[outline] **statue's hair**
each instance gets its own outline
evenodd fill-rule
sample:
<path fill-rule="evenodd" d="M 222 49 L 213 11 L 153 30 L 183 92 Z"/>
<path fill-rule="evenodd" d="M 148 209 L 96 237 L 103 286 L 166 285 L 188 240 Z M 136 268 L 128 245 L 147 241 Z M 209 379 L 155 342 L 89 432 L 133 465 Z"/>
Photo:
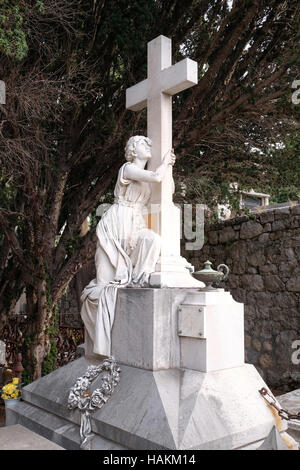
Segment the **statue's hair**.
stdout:
<path fill-rule="evenodd" d="M 131 162 L 135 159 L 136 155 L 135 149 L 138 142 L 142 140 L 145 141 L 151 147 L 152 143 L 150 139 L 144 136 L 140 136 L 138 135 L 136 136 L 132 136 L 128 141 L 125 148 L 125 157 L 127 161 Z"/>

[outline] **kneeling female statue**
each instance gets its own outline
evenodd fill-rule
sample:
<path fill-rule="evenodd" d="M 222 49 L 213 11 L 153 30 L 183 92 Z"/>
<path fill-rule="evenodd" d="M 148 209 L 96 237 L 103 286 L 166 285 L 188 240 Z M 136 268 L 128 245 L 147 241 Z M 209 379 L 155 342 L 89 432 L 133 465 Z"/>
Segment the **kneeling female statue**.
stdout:
<path fill-rule="evenodd" d="M 133 136 L 128 141 L 125 150 L 126 163 L 120 168 L 114 192 L 114 203 L 103 215 L 96 228 L 97 236 L 97 245 L 95 257 L 96 276 L 83 291 L 81 299 L 83 303 L 81 313 L 88 337 L 85 342 L 93 345 L 93 353 L 108 356 L 111 349 L 111 329 L 113 325 L 117 292 L 119 287 L 147 287 L 151 273 L 155 271 L 155 267 L 160 254 L 160 236 L 147 227 L 143 215 L 151 195 L 151 182 L 161 182 L 166 172 L 168 165 L 173 165 L 175 161 L 175 155 L 171 150 L 165 157 L 161 165 L 154 172 L 144 169 L 151 156 L 151 140 L 143 136 Z"/>

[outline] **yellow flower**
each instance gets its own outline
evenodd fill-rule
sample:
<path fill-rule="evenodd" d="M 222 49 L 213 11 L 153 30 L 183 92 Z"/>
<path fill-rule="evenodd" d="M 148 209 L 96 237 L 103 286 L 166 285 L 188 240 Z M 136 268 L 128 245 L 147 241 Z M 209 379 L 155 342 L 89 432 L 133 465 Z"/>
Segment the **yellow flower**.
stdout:
<path fill-rule="evenodd" d="M 13 378 L 11 383 L 6 384 L 2 389 L 2 398 L 8 399 L 11 398 L 16 398 L 19 396 L 20 392 L 20 391 L 18 388 L 19 382 L 19 378 L 15 377 L 16 378 Z"/>
<path fill-rule="evenodd" d="M 5 385 L 2 389 L 2 390 L 4 394 L 9 395 L 13 394 L 16 390 L 16 385 L 10 384 Z"/>

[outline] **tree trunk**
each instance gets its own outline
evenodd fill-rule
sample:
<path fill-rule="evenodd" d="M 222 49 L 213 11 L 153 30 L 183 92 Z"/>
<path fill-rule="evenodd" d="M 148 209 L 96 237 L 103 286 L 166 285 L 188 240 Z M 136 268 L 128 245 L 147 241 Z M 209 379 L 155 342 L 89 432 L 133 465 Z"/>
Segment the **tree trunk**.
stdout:
<path fill-rule="evenodd" d="M 40 280 L 36 286 L 27 286 L 26 290 L 27 300 L 27 314 L 28 314 L 26 335 L 24 343 L 26 351 L 25 352 L 26 362 L 25 366 L 29 375 L 28 380 L 35 380 L 42 376 L 43 367 L 43 363 L 46 357 L 50 352 L 51 343 L 50 342 L 50 330 L 54 317 L 53 313 L 54 309 L 53 303 L 47 298 L 46 289 L 46 280 Z"/>
<path fill-rule="evenodd" d="M 12 267 L 8 266 L 3 272 L 0 278 L 0 336 L 5 327 L 10 321 L 11 316 L 13 316 L 15 312 L 15 306 L 23 290 L 24 286 L 22 279 L 20 277 L 20 272 L 17 266 Z"/>

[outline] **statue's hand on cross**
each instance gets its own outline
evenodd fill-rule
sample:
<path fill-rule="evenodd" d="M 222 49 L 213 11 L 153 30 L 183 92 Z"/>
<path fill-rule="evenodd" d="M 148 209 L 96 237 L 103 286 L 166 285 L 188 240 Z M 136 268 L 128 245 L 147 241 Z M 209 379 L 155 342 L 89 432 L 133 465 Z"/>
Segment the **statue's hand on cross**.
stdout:
<path fill-rule="evenodd" d="M 176 158 L 173 149 L 169 150 L 164 156 L 162 163 L 153 171 L 144 169 L 147 161 L 151 160 L 151 150 L 149 144 L 141 145 L 138 143 L 135 150 L 135 157 L 131 164 L 125 166 L 124 171 L 124 178 L 130 180 L 140 181 L 152 183 L 160 183 L 164 178 L 166 174 L 168 167 L 174 165 Z M 139 136 L 134 137 L 140 141 L 146 138 Z"/>
<path fill-rule="evenodd" d="M 173 148 L 165 154 L 163 161 L 168 166 L 169 166 L 173 167 L 175 163 L 176 159 L 175 153 Z M 173 195 L 175 191 L 175 185 L 174 180 L 172 175 L 170 175 L 171 179 L 171 191 Z"/>
<path fill-rule="evenodd" d="M 167 152 L 164 158 L 164 159 L 168 165 L 174 166 L 176 159 L 176 158 L 173 147 L 171 150 Z"/>

